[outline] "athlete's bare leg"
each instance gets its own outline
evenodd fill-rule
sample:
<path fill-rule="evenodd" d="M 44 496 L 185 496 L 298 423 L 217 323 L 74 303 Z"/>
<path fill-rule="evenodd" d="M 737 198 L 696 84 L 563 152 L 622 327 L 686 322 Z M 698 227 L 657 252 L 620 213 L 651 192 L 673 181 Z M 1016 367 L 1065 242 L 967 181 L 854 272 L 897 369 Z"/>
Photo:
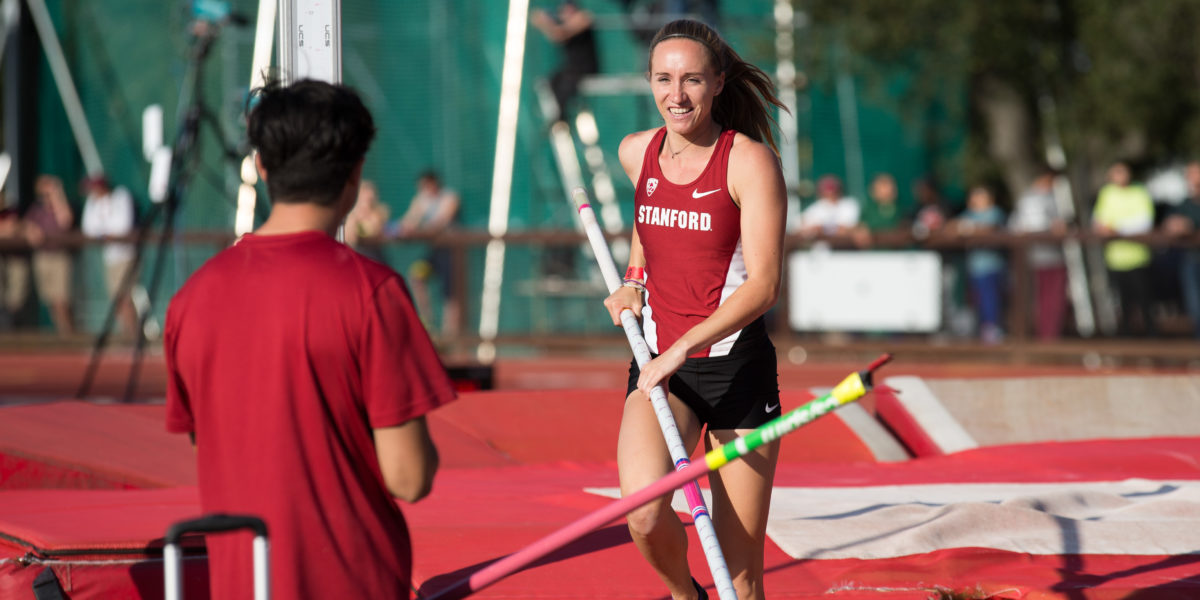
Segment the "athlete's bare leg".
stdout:
<path fill-rule="evenodd" d="M 712 514 L 715 530 L 728 566 L 738 598 L 742 600 L 753 600 L 765 598 L 763 587 L 763 558 L 767 520 L 775 470 L 780 446 L 775 442 L 761 447 L 741 460 L 734 461 L 709 475 L 712 492 Z M 746 430 L 721 430 L 709 432 L 706 441 L 706 449 L 729 442 L 752 431 Z"/>
<path fill-rule="evenodd" d="M 687 557 L 687 535 L 681 520 L 670 505 L 671 496 L 666 496 L 637 509 L 626 517 L 631 536 L 640 551 L 668 587 L 674 600 L 694 600 L 698 594 L 692 584 Z M 622 496 L 627 495 L 652 483 L 673 470 L 673 464 L 651 402 L 639 391 L 635 390 L 627 398 L 623 414 L 618 442 L 618 464 Z M 669 396 L 669 402 L 685 447 L 690 450 L 698 444 L 701 427 L 695 415 L 674 396 Z"/>

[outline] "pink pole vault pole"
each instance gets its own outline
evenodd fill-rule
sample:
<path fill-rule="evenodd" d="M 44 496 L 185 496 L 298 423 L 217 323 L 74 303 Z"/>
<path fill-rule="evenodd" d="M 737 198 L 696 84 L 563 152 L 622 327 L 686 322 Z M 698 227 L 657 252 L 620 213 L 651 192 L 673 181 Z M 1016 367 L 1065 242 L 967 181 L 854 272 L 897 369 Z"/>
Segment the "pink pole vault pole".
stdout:
<path fill-rule="evenodd" d="M 458 600 L 479 591 L 520 570 L 641 506 L 752 452 L 763 445 L 770 443 L 845 404 L 857 400 L 873 387 L 873 372 L 892 359 L 886 354 L 873 361 L 866 369 L 851 374 L 825 395 L 787 413 L 746 434 L 708 452 L 700 462 L 673 472 L 646 487 L 596 510 L 519 550 L 486 566 L 468 577 L 452 584 L 426 600 Z"/>
<path fill-rule="evenodd" d="M 721 600 L 737 600 L 737 595 L 710 515 L 699 487 L 695 481 L 690 481 L 683 489 L 697 533 L 719 596 Z M 613 293 L 624 284 L 619 275 L 606 240 L 584 189 L 578 187 L 573 190 L 572 197 L 609 292 Z M 690 464 L 687 450 L 684 445 L 666 395 L 665 383 L 651 390 L 650 399 L 676 470 L 686 469 Z M 651 359 L 651 354 L 640 327 L 637 315 L 627 308 L 620 313 L 621 322 L 639 368 L 643 368 Z"/>

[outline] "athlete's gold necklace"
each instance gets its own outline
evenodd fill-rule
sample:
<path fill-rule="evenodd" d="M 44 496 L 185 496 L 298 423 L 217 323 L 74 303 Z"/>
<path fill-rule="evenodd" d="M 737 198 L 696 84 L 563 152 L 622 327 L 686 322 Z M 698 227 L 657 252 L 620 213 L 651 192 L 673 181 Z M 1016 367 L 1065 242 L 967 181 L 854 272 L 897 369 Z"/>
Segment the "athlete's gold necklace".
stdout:
<path fill-rule="evenodd" d="M 693 144 L 693 142 L 689 140 L 680 150 L 676 151 L 671 148 L 671 144 L 668 136 L 666 139 L 668 151 L 671 155 L 672 159 L 676 158 L 678 154 L 685 150 L 685 149 Z"/>

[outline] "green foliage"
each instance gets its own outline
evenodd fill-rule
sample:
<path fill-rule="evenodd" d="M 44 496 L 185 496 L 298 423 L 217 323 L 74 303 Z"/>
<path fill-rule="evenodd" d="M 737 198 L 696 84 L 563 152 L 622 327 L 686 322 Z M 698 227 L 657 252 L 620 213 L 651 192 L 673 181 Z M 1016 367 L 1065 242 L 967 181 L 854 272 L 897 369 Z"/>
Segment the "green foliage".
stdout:
<path fill-rule="evenodd" d="M 1066 124 L 1102 142 L 1119 143 L 1131 136 L 1142 148 L 1134 148 L 1142 158 L 1159 159 L 1200 150 L 1200 50 L 1195 43 L 1195 33 L 1200 25 L 1200 4 L 1192 0 L 1147 0 L 1130 4 L 1114 0 L 1075 0 L 1079 5 L 1074 44 L 1078 49 L 1077 72 L 1061 89 L 1069 99 Z"/>
<path fill-rule="evenodd" d="M 985 78 L 1001 82 L 1021 93 L 1031 114 L 1035 114 L 1039 94 L 1051 94 L 1058 102 L 1068 154 L 1102 162 L 1123 154 L 1153 162 L 1200 151 L 1200 45 L 1195 44 L 1195 32 L 1200 29 L 1200 3 L 1195 0 L 1025 0 L 946 2 L 939 0 L 884 0 L 851 4 L 837 0 L 811 0 L 801 5 L 809 12 L 815 29 L 845 45 L 854 60 L 919 70 L 920 74 L 902 101 L 911 107 L 929 102 L 946 73 L 966 73 L 975 91 Z M 973 139 L 970 145 L 977 161 L 987 162 L 986 144 Z M 971 137 L 987 137 L 977 119 Z"/>

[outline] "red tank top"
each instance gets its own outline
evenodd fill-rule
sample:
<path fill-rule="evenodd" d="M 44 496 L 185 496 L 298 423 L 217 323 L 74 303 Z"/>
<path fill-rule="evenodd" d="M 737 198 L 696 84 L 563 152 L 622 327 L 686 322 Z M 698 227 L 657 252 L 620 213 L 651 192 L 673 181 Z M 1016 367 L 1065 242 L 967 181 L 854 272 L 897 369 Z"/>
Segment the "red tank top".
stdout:
<path fill-rule="evenodd" d="M 670 181 L 663 175 L 658 158 L 666 133 L 665 127 L 654 135 L 646 150 L 635 196 L 635 227 L 644 252 L 647 294 L 643 323 L 645 337 L 652 351 L 658 353 L 669 347 L 691 328 L 705 319 L 747 279 L 740 238 L 740 210 L 730 195 L 727 182 L 728 162 L 736 131 L 728 130 L 722 132 L 705 169 L 694 181 L 678 184 Z M 743 331 L 739 331 L 692 355 L 696 357 L 723 356 L 729 353 Z"/>

